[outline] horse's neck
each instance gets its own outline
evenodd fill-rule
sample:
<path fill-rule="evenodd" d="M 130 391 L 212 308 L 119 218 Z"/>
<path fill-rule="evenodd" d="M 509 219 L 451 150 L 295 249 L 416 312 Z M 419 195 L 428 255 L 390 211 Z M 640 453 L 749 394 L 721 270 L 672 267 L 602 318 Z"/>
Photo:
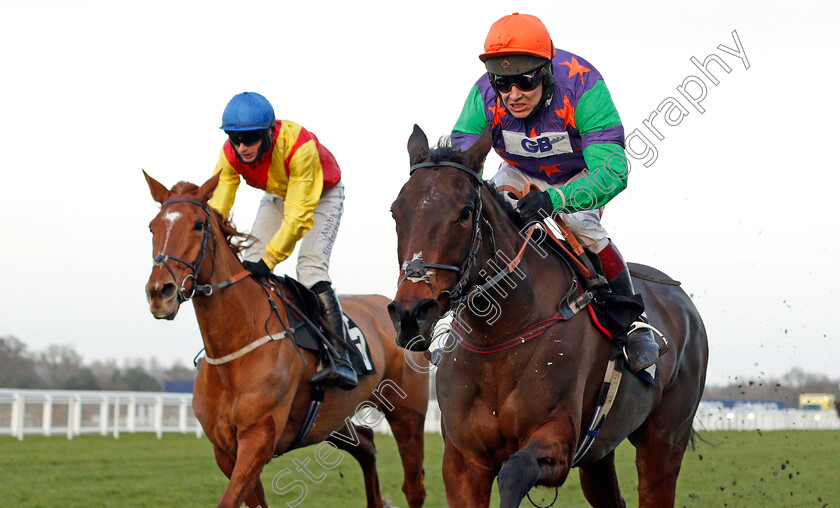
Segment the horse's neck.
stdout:
<path fill-rule="evenodd" d="M 477 303 L 471 313 L 469 298 L 466 307 L 466 312 L 461 312 L 461 318 L 468 319 L 471 325 L 478 330 L 480 336 L 496 339 L 526 328 L 536 322 L 549 317 L 556 312 L 560 301 L 572 283 L 565 268 L 555 255 L 547 251 L 542 244 L 526 240 L 495 204 L 485 203 L 485 207 L 492 231 L 488 228 L 482 229 L 482 244 L 477 257 L 474 277 L 477 286 L 498 273 L 522 251 L 522 257 L 514 271 L 487 290 L 487 300 Z"/>
<path fill-rule="evenodd" d="M 249 277 L 230 286 L 214 290 L 211 295 L 197 294 L 192 300 L 204 343 L 208 356 L 217 358 L 232 353 L 265 334 L 264 325 L 269 307 L 266 295 L 255 281 Z M 241 272 L 242 266 L 233 252 L 220 235 L 215 254 L 210 254 L 198 278 L 200 284 L 215 284 L 226 280 Z"/>

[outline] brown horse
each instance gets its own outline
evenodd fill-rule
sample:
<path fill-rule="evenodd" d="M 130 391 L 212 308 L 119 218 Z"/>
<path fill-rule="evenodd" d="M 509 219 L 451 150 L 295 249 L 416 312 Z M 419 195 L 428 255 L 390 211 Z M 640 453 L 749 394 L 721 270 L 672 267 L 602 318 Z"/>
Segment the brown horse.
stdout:
<path fill-rule="evenodd" d="M 207 357 L 200 365 L 194 389 L 193 410 L 213 445 L 217 465 L 230 480 L 218 506 L 239 507 L 244 501 L 249 507 L 268 506 L 259 476 L 263 467 L 272 457 L 288 450 L 299 433 L 313 395 L 313 386 L 307 381 L 316 368 L 316 357 L 308 351 L 299 352 L 290 339 L 270 341 L 226 363 L 211 366 L 210 361 L 238 352 L 269 334 L 279 338 L 290 322 L 281 301 L 277 301 L 278 312 L 273 311 L 264 286 L 248 276 L 238 280 L 246 273 L 230 240 L 239 233 L 206 204 L 218 183 L 218 174 L 200 187 L 182 181 L 169 190 L 146 174 L 153 199 L 161 204 L 161 211 L 151 222 L 155 264 L 146 287 L 151 313 L 158 319 L 174 319 L 181 302 L 192 298 Z M 396 439 L 405 472 L 403 490 L 411 507 L 422 507 L 425 497 L 423 459 L 423 429 L 429 394 L 429 377 L 408 367 L 404 351 L 394 344 L 392 327 L 386 312 L 387 299 L 380 295 L 348 296 L 340 300 L 347 315 L 359 326 L 367 339 L 376 374 L 360 377 L 358 386 L 350 391 L 327 388 L 320 414 L 300 447 L 327 440 L 356 458 L 363 469 L 368 507 L 383 507 L 376 468 L 376 454 L 371 427 L 351 425 L 350 420 L 357 407 L 375 407 L 383 411 Z M 324 461 L 334 467 L 341 454 L 335 453 Z M 428 365 L 419 353 L 413 353 L 415 365 Z M 318 448 L 316 458 L 329 457 L 331 450 Z"/>
<path fill-rule="evenodd" d="M 586 308 L 566 321 L 552 321 L 566 296 L 576 295 L 574 274 L 557 255 L 535 242 L 525 243 L 519 229 L 491 189 L 477 175 L 490 148 L 490 135 L 483 136 L 466 152 L 437 149 L 430 152 L 425 134 L 416 126 L 408 144 L 412 173 L 392 207 L 398 233 L 398 254 L 403 274 L 396 298 L 389 306 L 399 345 L 418 351 L 429 348 L 431 327 L 442 313 L 453 309 L 461 337 L 448 343 L 439 365 L 436 384 L 445 444 L 443 471 L 448 503 L 459 508 L 488 506 L 493 479 L 497 476 L 502 507 L 517 507 L 533 486 L 562 486 L 572 466 L 578 466 L 584 495 L 593 506 L 624 506 L 614 469 L 614 449 L 627 437 L 636 448 L 640 507 L 672 506 L 682 458 L 692 432 L 692 421 L 704 387 L 708 349 L 704 325 L 688 296 L 679 287 L 638 279 L 633 280 L 643 297 L 650 322 L 667 336 L 671 348 L 658 362 L 661 388 L 644 383 L 631 374 L 624 375 L 610 412 L 592 446 L 577 464 L 572 464 L 575 453 L 593 419 L 611 353 L 611 342 L 595 328 Z M 522 256 L 515 271 L 493 283 L 487 282 L 521 252 Z M 669 279 L 659 271 L 639 265 L 632 267 L 646 279 Z M 536 332 L 540 323 L 547 323 L 541 336 Z"/>

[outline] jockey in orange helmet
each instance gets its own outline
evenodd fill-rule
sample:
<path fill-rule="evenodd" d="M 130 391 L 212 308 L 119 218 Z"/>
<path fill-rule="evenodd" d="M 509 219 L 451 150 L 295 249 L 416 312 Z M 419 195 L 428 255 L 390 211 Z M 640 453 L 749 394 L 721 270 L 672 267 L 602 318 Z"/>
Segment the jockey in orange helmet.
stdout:
<path fill-rule="evenodd" d="M 213 174 L 221 172 L 219 183 L 209 204 L 226 218 L 230 212 L 241 177 L 251 186 L 265 191 L 251 233 L 257 239 L 243 251 L 244 265 L 255 277 L 268 276 L 276 265 L 291 255 L 297 242 L 302 239 L 297 262 L 297 279 L 313 291 L 324 308 L 325 319 L 333 334 L 329 338 L 337 355 L 310 379 L 313 383 L 325 382 L 349 390 L 357 385 L 357 377 L 351 365 L 348 348 L 336 341 L 341 340 L 348 344 L 340 305 L 332 286 L 328 272 L 330 255 L 343 212 L 344 190 L 339 167 L 334 157 L 314 135 L 298 124 L 287 120 L 276 120 L 271 104 L 261 94 L 246 92 L 233 97 L 224 111 L 221 129 L 228 135 Z"/>
<path fill-rule="evenodd" d="M 539 221 L 544 215 L 559 214 L 586 249 L 598 255 L 612 292 L 626 296 L 634 296 L 634 289 L 627 265 L 600 222 L 604 205 L 626 187 L 628 171 L 624 148 L 624 131 L 618 114 L 602 77 L 592 64 L 577 55 L 556 49 L 544 24 L 535 16 L 516 13 L 503 17 L 492 25 L 485 41 L 485 52 L 479 56 L 487 71 L 472 88 L 451 136 L 453 146 L 466 150 L 487 126 L 491 129 L 494 149 L 504 161 L 491 181 L 497 185 L 512 185 L 520 189 L 530 183 L 543 190 L 533 190 L 518 203 L 518 208 L 525 222 Z M 637 372 L 652 365 L 662 352 L 642 314 L 642 323 L 634 323 L 627 338 L 626 354 L 630 368 Z"/>

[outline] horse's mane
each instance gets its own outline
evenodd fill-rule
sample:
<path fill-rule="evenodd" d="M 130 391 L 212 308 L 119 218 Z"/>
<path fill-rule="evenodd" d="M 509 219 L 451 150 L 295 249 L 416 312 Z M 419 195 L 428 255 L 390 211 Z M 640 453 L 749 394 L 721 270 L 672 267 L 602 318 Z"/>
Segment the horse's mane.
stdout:
<path fill-rule="evenodd" d="M 255 239 L 251 235 L 239 231 L 231 219 L 224 219 L 213 207 L 208 208 L 218 224 L 226 242 L 231 249 L 235 254 L 239 254 L 245 247 L 247 241 Z M 172 193 L 181 197 L 194 199 L 198 200 L 198 197 L 194 195 L 190 196 L 186 195 L 193 193 L 200 188 L 193 183 L 181 181 L 174 185 L 171 190 Z"/>
<path fill-rule="evenodd" d="M 523 228 L 525 224 L 520 214 L 515 210 L 510 202 L 506 201 L 502 195 L 489 180 L 484 180 L 484 186 L 487 190 L 492 198 L 499 206 L 503 214 L 519 229 Z M 434 162 L 448 161 L 450 162 L 463 163 L 466 152 L 452 147 L 447 140 L 441 140 L 438 145 L 431 148 L 429 152 L 429 161 Z"/>
<path fill-rule="evenodd" d="M 228 245 L 234 253 L 238 255 L 247 245 L 249 241 L 254 240 L 254 237 L 246 233 L 238 231 L 231 219 L 224 219 L 216 210 L 211 208 L 211 212 L 215 217 L 222 233 Z"/>

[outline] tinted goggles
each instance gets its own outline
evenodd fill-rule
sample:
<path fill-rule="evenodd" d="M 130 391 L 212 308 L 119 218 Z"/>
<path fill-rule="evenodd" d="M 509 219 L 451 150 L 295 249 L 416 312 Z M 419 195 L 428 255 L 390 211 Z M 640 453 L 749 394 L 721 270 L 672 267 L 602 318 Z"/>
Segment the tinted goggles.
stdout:
<path fill-rule="evenodd" d="M 257 130 L 253 131 L 233 132 L 227 132 L 231 143 L 234 147 L 243 144 L 247 146 L 254 145 L 262 139 L 264 132 L 263 130 Z"/>
<path fill-rule="evenodd" d="M 511 91 L 513 85 L 516 85 L 521 91 L 526 92 L 534 90 L 542 81 L 545 74 L 545 67 L 541 67 L 530 72 L 516 75 L 507 76 L 497 75 L 489 73 L 489 77 L 494 88 L 500 92 L 507 93 Z"/>

